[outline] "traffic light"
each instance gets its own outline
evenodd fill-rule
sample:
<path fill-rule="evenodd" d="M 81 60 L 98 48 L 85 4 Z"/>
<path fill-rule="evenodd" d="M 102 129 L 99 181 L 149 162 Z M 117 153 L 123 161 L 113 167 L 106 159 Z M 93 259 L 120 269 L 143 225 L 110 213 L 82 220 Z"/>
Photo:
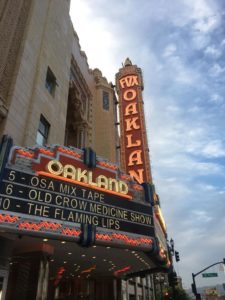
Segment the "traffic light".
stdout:
<path fill-rule="evenodd" d="M 164 298 L 167 299 L 169 299 L 170 296 L 168 291 L 167 290 L 164 294 Z"/>
<path fill-rule="evenodd" d="M 178 280 L 177 276 L 174 276 L 173 279 L 173 284 L 174 286 L 178 285 Z"/>
<path fill-rule="evenodd" d="M 178 280 L 176 272 L 171 272 L 168 276 L 169 284 L 171 287 L 176 286 L 178 284 Z"/>
<path fill-rule="evenodd" d="M 193 294 L 196 295 L 197 293 L 196 286 L 193 282 L 191 285 Z"/>
<path fill-rule="evenodd" d="M 175 251 L 175 258 L 176 262 L 179 262 L 180 261 L 179 252 L 177 251 Z"/>

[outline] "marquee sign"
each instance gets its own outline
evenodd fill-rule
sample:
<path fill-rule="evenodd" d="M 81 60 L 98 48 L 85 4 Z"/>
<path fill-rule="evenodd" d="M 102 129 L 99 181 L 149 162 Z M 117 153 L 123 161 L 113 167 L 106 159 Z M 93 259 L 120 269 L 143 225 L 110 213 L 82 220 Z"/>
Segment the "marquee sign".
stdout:
<path fill-rule="evenodd" d="M 119 246 L 123 244 L 139 247 L 145 247 L 149 249 L 153 246 L 154 230 L 152 212 L 152 207 L 145 201 L 142 187 L 133 182 L 130 177 L 120 172 L 117 166 L 97 157 L 96 166 L 91 168 L 84 163 L 85 152 L 78 149 L 55 146 L 51 148 L 36 148 L 30 149 L 15 147 L 11 149 L 6 165 L 1 169 L 0 190 L 0 227 L 9 226 L 13 229 L 39 232 L 52 232 L 56 235 L 73 235 L 78 241 L 84 224 L 90 228 L 95 235 L 95 241 L 101 243 L 114 243 Z"/>
<path fill-rule="evenodd" d="M 144 118 L 142 94 L 142 81 L 141 70 L 135 66 L 134 67 L 129 60 L 126 61 L 124 66 L 117 75 L 117 89 L 119 96 L 120 117 L 121 137 L 121 155 L 122 167 L 124 168 L 125 172 L 129 174 L 140 184 L 144 182 L 151 182 L 151 175 L 147 142 L 145 123 Z"/>
<path fill-rule="evenodd" d="M 1 209 L 9 211 L 38 217 L 75 223 L 83 223 L 110 229 L 131 232 L 139 232 L 145 235 L 153 234 L 151 229 L 152 225 L 152 219 L 149 206 L 140 204 L 133 202 L 127 202 L 115 195 L 110 195 L 103 192 L 96 192 L 89 188 L 68 183 L 63 183 L 57 180 L 22 172 L 7 168 L 5 170 L 0 189 L 1 194 L 0 205 Z"/>

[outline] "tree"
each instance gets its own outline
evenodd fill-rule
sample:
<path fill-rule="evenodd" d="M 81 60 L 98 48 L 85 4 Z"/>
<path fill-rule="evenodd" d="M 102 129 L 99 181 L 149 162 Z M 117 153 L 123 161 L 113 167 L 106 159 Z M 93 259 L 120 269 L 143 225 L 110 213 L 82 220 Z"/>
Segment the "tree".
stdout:
<path fill-rule="evenodd" d="M 175 289 L 175 295 L 174 300 L 189 300 L 191 299 L 189 295 L 188 295 L 184 289 L 177 287 Z"/>
<path fill-rule="evenodd" d="M 156 300 L 187 300 L 191 300 L 190 296 L 188 295 L 184 289 L 178 287 L 174 288 L 174 290 L 170 287 L 164 291 L 162 297 L 160 296 L 162 295 L 156 295 Z"/>

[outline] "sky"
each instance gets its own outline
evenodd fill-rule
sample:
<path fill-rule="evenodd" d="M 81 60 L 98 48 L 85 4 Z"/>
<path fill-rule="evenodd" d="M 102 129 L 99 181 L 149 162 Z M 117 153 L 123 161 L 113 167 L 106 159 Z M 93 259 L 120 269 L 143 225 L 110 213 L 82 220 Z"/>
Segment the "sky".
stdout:
<path fill-rule="evenodd" d="M 161 206 L 167 225 L 169 239 L 174 238 L 175 248 L 180 254 L 180 262 L 175 264 L 176 271 L 183 279 L 185 289 L 191 287 L 191 273 L 196 273 L 209 265 L 222 260 L 225 255 L 225 115 L 225 4 L 223 0 L 116 0 L 112 1 L 102 0 L 71 0 L 71 17 L 76 31 L 79 37 L 81 47 L 87 55 L 90 68 L 99 68 L 109 81 L 115 82 L 115 76 L 127 56 L 135 64 L 142 68 L 144 79 L 144 93 L 145 113 L 150 151 L 153 180 L 160 198 Z M 207 272 L 218 272 L 219 277 L 214 279 L 202 278 L 200 274 L 196 279 L 197 286 L 211 285 L 225 282 L 225 273 L 214 267 Z"/>

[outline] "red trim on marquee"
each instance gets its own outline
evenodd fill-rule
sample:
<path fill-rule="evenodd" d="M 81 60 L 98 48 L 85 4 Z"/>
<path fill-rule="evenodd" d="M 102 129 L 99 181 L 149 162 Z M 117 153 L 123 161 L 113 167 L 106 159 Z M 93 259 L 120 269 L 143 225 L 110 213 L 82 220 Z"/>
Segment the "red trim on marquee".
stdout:
<path fill-rule="evenodd" d="M 37 231 L 41 230 L 42 228 L 56 230 L 62 227 L 62 225 L 57 223 L 43 222 L 37 223 L 27 222 L 23 222 L 19 224 L 19 228 L 22 229 L 32 230 Z"/>
<path fill-rule="evenodd" d="M 118 168 L 118 166 L 111 164 L 107 162 L 102 161 L 98 161 L 100 162 L 96 162 L 98 163 L 96 164 L 107 168 L 108 169 L 117 170 Z"/>
<path fill-rule="evenodd" d="M 19 218 L 15 216 L 5 215 L 0 214 L 0 222 L 4 222 L 13 223 L 19 220 Z"/>
<path fill-rule="evenodd" d="M 101 234 L 97 233 L 96 236 L 96 240 L 110 241 L 115 240 L 115 239 L 120 240 L 127 244 L 135 246 L 138 246 L 142 244 L 149 245 L 153 244 L 153 241 L 150 239 L 140 237 L 142 238 L 139 238 L 133 239 L 128 236 L 124 234 L 115 233 L 109 234 Z"/>
<path fill-rule="evenodd" d="M 73 150 L 66 149 L 62 147 L 60 147 L 56 149 L 59 151 L 59 152 L 67 154 L 73 156 L 77 158 L 81 158 L 82 155 L 78 153 L 73 151 Z"/>
<path fill-rule="evenodd" d="M 81 230 L 72 229 L 68 228 L 67 228 L 63 230 L 62 233 L 63 234 L 70 236 L 79 236 L 81 234 Z"/>

